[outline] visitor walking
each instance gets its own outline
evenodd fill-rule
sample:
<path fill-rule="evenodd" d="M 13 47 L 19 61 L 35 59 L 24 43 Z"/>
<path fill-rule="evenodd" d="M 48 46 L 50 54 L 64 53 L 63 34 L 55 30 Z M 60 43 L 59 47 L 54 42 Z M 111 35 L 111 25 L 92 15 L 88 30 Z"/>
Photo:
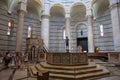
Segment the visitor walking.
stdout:
<path fill-rule="evenodd" d="M 6 68 L 8 68 L 8 64 L 9 64 L 11 60 L 10 51 L 8 50 L 5 55 L 3 59 L 4 64 Z"/>

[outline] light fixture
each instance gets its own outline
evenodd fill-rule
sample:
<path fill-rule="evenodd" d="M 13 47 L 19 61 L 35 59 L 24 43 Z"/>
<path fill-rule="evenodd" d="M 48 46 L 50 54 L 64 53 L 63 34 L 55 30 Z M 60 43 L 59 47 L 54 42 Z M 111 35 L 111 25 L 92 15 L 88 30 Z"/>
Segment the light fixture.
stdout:
<path fill-rule="evenodd" d="M 14 25 L 14 21 L 13 20 L 9 20 L 8 23 L 8 27 L 13 27 Z"/>
<path fill-rule="evenodd" d="M 11 31 L 14 25 L 14 21 L 13 20 L 9 20 L 8 23 L 7 35 L 10 35 L 11 33 Z"/>
<path fill-rule="evenodd" d="M 7 35 L 10 35 L 11 29 L 8 27 Z"/>

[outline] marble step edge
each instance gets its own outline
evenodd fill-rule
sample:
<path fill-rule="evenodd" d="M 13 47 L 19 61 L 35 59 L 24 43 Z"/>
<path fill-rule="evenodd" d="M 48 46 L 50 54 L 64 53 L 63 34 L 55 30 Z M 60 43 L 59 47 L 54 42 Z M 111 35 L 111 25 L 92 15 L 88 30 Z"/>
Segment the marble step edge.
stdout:
<path fill-rule="evenodd" d="M 62 73 L 60 74 L 84 74 L 96 72 L 102 71 L 102 69 L 100 68 L 91 69 L 85 70 L 72 71 L 62 70 L 56 70 L 46 69 L 48 70 L 44 69 L 41 69 L 40 66 L 33 66 L 30 68 L 33 75 L 36 75 L 37 72 L 41 72 L 39 71 L 42 70 L 50 71 L 50 73 L 54 73 L 58 74 Z"/>
<path fill-rule="evenodd" d="M 37 76 L 33 74 L 33 73 L 29 67 L 28 71 L 29 69 L 29 76 L 33 78 L 36 78 Z"/>
<path fill-rule="evenodd" d="M 80 74 L 84 74 L 89 72 L 93 72 L 102 71 L 104 69 L 100 68 L 91 68 L 93 69 L 89 68 L 91 69 L 78 70 L 65 70 L 51 69 L 45 69 L 38 65 L 34 66 L 40 71 L 41 70 L 46 70 L 50 72 L 51 73 L 57 73 L 55 74 L 59 73 L 70 74 L 75 74 L 73 73 Z"/>
<path fill-rule="evenodd" d="M 33 75 L 37 75 L 36 74 L 38 71 L 35 66 L 31 66 L 30 68 L 30 72 L 31 71 Z"/>
<path fill-rule="evenodd" d="M 76 75 L 76 77 L 76 78 L 80 78 L 89 77 L 93 77 L 91 76 L 96 77 L 95 75 L 99 75 L 97 76 L 102 75 L 106 74 L 105 75 L 109 74 L 109 71 L 108 70 L 104 68 L 105 69 L 101 72 L 96 72 L 92 73 L 82 74 L 78 75 L 80 74 Z M 64 74 L 60 74 L 50 73 L 50 76 L 53 77 L 60 77 L 65 78 L 63 77 L 68 78 L 74 78 L 75 76 L 71 75 Z M 35 76 L 37 75 L 33 74 L 34 73 L 30 71 L 32 73 L 30 75 L 33 77 L 37 77 Z M 35 68 L 36 72 L 34 72 L 35 74 L 37 72 L 37 68 L 36 70 Z M 32 67 L 34 70 L 35 67 L 36 66 Z M 31 69 L 30 68 L 30 70 L 31 70 Z M 54 74 L 55 74 L 55 75 L 54 76 Z M 87 76 L 86 77 L 86 75 L 87 75 Z M 70 76 L 72 77 L 69 77 Z M 83 77 L 80 77 L 81 76 Z"/>
<path fill-rule="evenodd" d="M 62 69 L 69 70 L 73 69 L 71 70 L 77 69 L 75 70 L 80 69 L 93 68 L 97 68 L 96 67 L 95 63 L 94 65 L 89 64 L 87 65 L 74 66 L 59 66 L 46 64 L 40 64 L 40 66 L 44 67 L 42 68 L 53 69 Z"/>
<path fill-rule="evenodd" d="M 60 74 L 56 74 L 52 73 L 51 72 L 50 77 L 54 77 L 65 78 L 80 78 L 78 79 L 86 78 L 95 77 L 104 75 L 108 75 L 110 73 L 108 72 L 102 71 L 104 72 L 100 72 L 90 73 L 77 75 L 70 75 Z"/>

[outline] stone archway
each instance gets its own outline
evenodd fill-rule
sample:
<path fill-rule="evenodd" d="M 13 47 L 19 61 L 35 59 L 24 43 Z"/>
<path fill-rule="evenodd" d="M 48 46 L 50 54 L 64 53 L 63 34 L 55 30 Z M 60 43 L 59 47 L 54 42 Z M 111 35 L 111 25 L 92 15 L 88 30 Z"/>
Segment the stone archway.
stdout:
<path fill-rule="evenodd" d="M 83 46 L 83 51 L 86 50 L 84 51 L 88 51 L 88 44 L 87 40 L 88 38 L 88 34 L 87 23 L 83 22 L 78 22 L 75 27 L 76 29 L 76 35 L 75 33 L 76 38 L 75 36 L 76 49 L 77 51 L 77 46 L 80 45 L 79 43 L 81 43 L 81 46 Z M 84 41 L 85 43 L 86 44 L 83 43 Z M 84 45 L 82 45 L 82 44 L 83 44 Z M 85 49 L 84 50 L 84 48 L 85 48 Z"/>

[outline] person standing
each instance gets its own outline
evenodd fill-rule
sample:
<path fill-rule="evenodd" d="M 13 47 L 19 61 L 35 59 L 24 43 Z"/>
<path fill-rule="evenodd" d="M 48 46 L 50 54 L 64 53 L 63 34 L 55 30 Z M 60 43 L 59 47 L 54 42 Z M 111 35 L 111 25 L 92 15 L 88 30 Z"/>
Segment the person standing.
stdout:
<path fill-rule="evenodd" d="M 11 60 L 10 51 L 8 50 L 5 55 L 3 59 L 5 67 L 8 68 L 8 64 L 9 64 Z"/>
<path fill-rule="evenodd" d="M 14 66 L 15 64 L 15 53 L 14 51 L 11 55 L 11 65 Z"/>
<path fill-rule="evenodd" d="M 82 46 L 80 45 L 78 45 L 77 50 L 77 52 L 82 52 Z"/>
<path fill-rule="evenodd" d="M 21 62 L 21 58 L 20 53 L 16 52 L 15 60 L 15 64 L 17 68 L 20 68 Z"/>

